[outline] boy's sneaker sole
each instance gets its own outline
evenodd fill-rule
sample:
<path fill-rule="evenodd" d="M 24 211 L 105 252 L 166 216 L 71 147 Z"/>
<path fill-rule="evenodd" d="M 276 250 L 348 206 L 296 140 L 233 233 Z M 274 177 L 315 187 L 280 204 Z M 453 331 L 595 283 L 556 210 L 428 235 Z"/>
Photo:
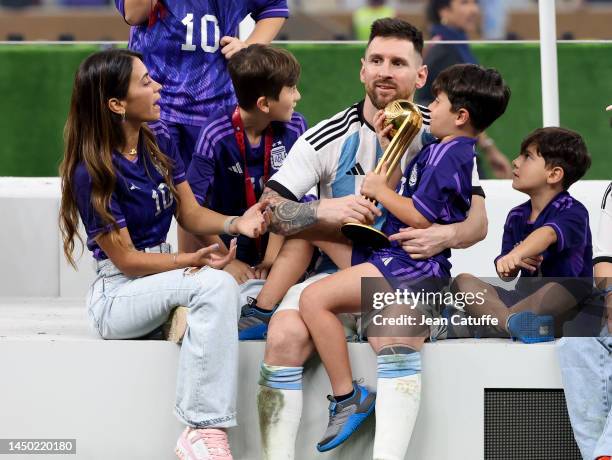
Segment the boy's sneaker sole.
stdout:
<path fill-rule="evenodd" d="M 245 341 L 246 340 L 264 340 L 267 338 L 268 324 L 258 324 L 258 325 L 239 331 L 239 340 Z"/>
<path fill-rule="evenodd" d="M 272 317 L 278 306 L 275 306 L 271 311 L 261 311 L 256 308 L 257 302 L 254 298 L 248 296 L 247 303 L 241 308 L 241 312 L 238 324 L 238 332 L 239 340 L 265 340 L 267 337 L 268 325 Z"/>

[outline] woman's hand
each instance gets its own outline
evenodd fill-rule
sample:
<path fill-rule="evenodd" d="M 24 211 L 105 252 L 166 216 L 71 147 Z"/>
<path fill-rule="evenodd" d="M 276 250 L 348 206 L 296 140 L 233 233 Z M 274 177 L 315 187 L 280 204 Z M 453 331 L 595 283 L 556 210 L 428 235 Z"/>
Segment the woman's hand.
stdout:
<path fill-rule="evenodd" d="M 220 270 L 224 269 L 226 266 L 236 258 L 237 244 L 237 238 L 233 238 L 230 242 L 229 251 L 225 254 L 221 254 L 213 252 L 209 255 L 209 259 L 207 265 L 213 268 Z"/>
<path fill-rule="evenodd" d="M 237 239 L 235 238 L 231 240 L 229 250 L 226 254 L 222 254 L 218 253 L 219 245 L 215 244 L 202 248 L 195 252 L 190 254 L 189 265 L 197 267 L 209 266 L 216 269 L 222 269 L 236 257 L 236 247 Z"/>
<path fill-rule="evenodd" d="M 257 203 L 250 208 L 241 216 L 234 220 L 230 228 L 230 233 L 239 233 L 251 238 L 256 238 L 267 232 L 268 225 L 270 221 L 270 216 L 267 208 L 269 203 L 266 200 L 261 202 Z"/>

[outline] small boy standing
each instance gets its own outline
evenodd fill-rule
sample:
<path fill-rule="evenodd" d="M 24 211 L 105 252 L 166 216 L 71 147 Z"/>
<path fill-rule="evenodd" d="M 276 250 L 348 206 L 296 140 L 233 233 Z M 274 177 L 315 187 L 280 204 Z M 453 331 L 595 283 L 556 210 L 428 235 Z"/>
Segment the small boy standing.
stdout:
<path fill-rule="evenodd" d="M 254 44 L 236 53 L 228 62 L 228 67 L 239 105 L 221 111 L 210 117 L 211 123 L 203 128 L 199 136 L 193 158 L 187 174 L 188 181 L 199 204 L 228 215 L 240 215 L 260 198 L 266 180 L 280 168 L 287 153 L 297 139 L 306 129 L 306 121 L 302 115 L 293 110 L 301 95 L 296 87 L 300 74 L 300 66 L 296 59 L 287 51 L 269 46 Z M 239 235 L 237 245 L 237 259 L 225 268 L 241 283 L 251 279 L 264 279 L 283 242 L 283 236 L 270 234 L 269 238 L 250 239 Z M 229 246 L 230 234 L 203 240 L 197 237 L 196 245 L 218 243 L 221 248 Z"/>

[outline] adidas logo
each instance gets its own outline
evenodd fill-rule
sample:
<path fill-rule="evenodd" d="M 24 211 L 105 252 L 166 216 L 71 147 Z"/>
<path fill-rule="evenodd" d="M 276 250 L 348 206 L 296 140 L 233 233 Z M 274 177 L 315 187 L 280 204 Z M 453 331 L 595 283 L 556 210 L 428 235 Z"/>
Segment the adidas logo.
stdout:
<path fill-rule="evenodd" d="M 361 175 L 365 175 L 365 173 L 363 169 L 360 164 L 361 163 L 356 163 L 355 166 L 352 167 L 351 170 L 346 173 L 346 175 L 355 175 L 353 176 Z"/>
<path fill-rule="evenodd" d="M 243 171 L 241 166 L 239 162 L 236 163 L 236 164 L 228 168 L 231 171 L 238 174 L 243 174 Z"/>
<path fill-rule="evenodd" d="M 388 265 L 393 259 L 393 257 L 386 257 L 381 259 L 384 265 L 387 266 L 388 266 Z"/>

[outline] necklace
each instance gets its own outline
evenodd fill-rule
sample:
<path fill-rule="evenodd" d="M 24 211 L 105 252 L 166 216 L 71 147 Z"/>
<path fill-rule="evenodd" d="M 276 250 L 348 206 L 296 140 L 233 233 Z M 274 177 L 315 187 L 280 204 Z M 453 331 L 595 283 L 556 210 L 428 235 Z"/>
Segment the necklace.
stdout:
<path fill-rule="evenodd" d="M 137 150 L 136 148 L 132 148 L 129 152 L 126 153 L 127 155 L 134 156 L 137 154 Z"/>

